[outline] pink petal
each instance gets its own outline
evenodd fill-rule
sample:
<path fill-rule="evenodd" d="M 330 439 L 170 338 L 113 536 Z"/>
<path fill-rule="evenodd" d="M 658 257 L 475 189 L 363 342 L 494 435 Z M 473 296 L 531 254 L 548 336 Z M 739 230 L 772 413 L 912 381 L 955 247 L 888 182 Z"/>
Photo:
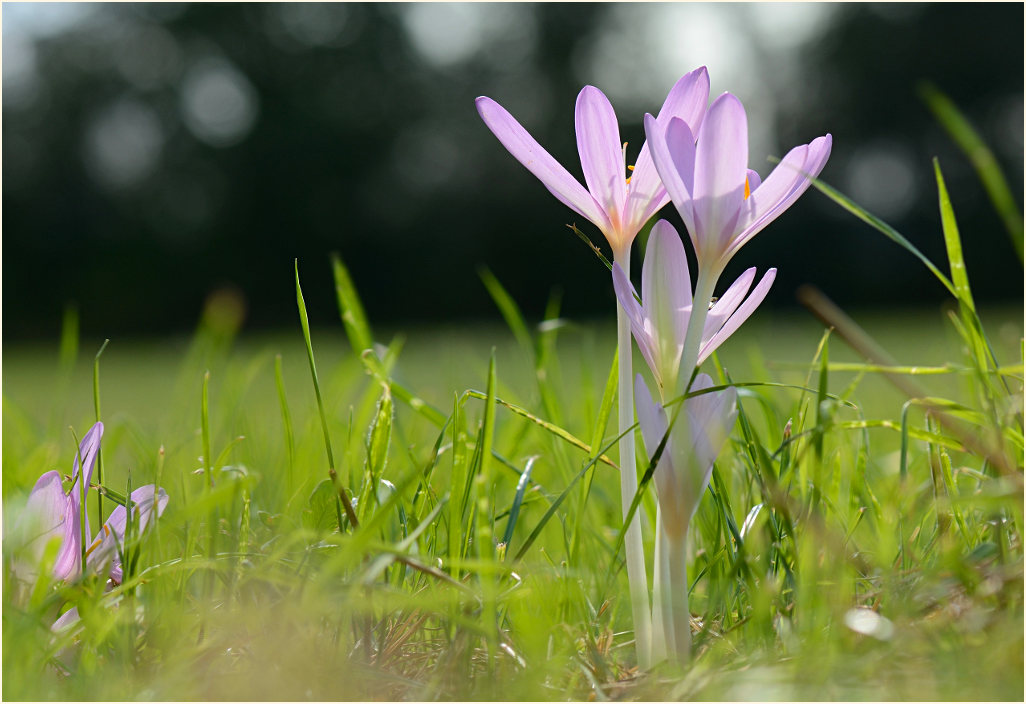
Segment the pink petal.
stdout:
<path fill-rule="evenodd" d="M 667 431 L 668 423 L 666 410 L 654 401 L 641 375 L 637 374 L 635 382 L 635 406 L 644 442 L 646 456 L 649 462 L 659 448 Z M 671 441 L 668 437 L 653 475 L 657 496 L 665 521 L 677 528 L 674 518 L 679 514 L 677 503 L 679 499 L 678 477 L 675 471 L 674 448 Z"/>
<path fill-rule="evenodd" d="M 756 190 L 761 184 L 761 178 L 756 170 L 748 169 L 747 172 L 747 189 L 750 194 Z"/>
<path fill-rule="evenodd" d="M 748 146 L 747 120 L 743 106 L 735 96 L 725 93 L 712 103 L 698 137 L 695 155 L 695 172 L 693 193 L 698 255 L 701 262 L 722 253 L 734 232 L 740 208 L 744 200 L 744 185 L 747 174 Z"/>
<path fill-rule="evenodd" d="M 648 144 L 644 143 L 642 147 L 627 187 L 627 193 L 623 228 L 625 232 L 637 233 L 651 217 L 669 202 L 670 198 L 653 163 Z"/>
<path fill-rule="evenodd" d="M 722 391 L 705 394 L 686 400 L 691 442 L 690 448 L 693 459 L 692 471 L 688 484 L 695 498 L 688 514 L 688 521 L 697 509 L 701 497 L 709 483 L 714 462 L 729 437 L 737 415 L 736 400 L 736 390 L 732 387 Z M 708 388 L 712 385 L 707 376 L 701 385 L 696 378 L 695 389 Z"/>
<path fill-rule="evenodd" d="M 703 334 L 703 340 L 707 340 L 720 330 L 725 322 L 743 301 L 755 278 L 756 268 L 752 267 L 747 270 L 723 293 L 709 310 Z"/>
<path fill-rule="evenodd" d="M 79 615 L 76 607 L 73 607 L 58 618 L 51 627 L 51 631 L 55 633 L 59 633 L 72 627 L 79 619 Z"/>
<path fill-rule="evenodd" d="M 605 213 L 588 191 L 533 138 L 505 109 L 492 99 L 483 96 L 476 99 L 476 104 L 479 114 L 487 126 L 512 155 L 544 184 L 546 188 L 561 202 L 597 226 L 603 233 L 612 232 L 612 226 Z"/>
<path fill-rule="evenodd" d="M 85 482 L 85 493 L 88 494 L 89 485 L 99 449 L 104 427 L 102 423 L 98 421 L 90 429 L 81 440 L 78 450 L 75 456 L 72 476 L 77 479 L 68 497 L 77 507 L 82 499 L 82 480 L 79 476 L 79 461 L 81 457 Z"/>
<path fill-rule="evenodd" d="M 657 117 L 658 121 L 665 126 L 674 117 L 679 118 L 686 122 L 693 134 L 697 134 L 706 115 L 710 88 L 710 83 L 707 69 L 703 66 L 684 75 L 671 89 Z"/>
<path fill-rule="evenodd" d="M 124 544 L 126 531 L 127 515 L 125 506 L 118 505 L 111 513 L 104 525 L 87 551 L 87 565 L 92 571 L 100 572 L 106 569 L 106 563 L 111 563 L 110 576 L 116 583 L 120 583 L 122 578 L 121 562 L 117 552 L 118 546 Z M 151 484 L 140 487 L 132 492 L 133 511 L 138 518 L 137 535 L 141 535 L 146 528 L 156 507 L 158 517 L 162 514 L 168 502 L 169 498 L 163 488 L 157 489 Z"/>
<path fill-rule="evenodd" d="M 51 470 L 40 476 L 29 495 L 23 515 L 20 521 L 31 521 L 33 531 L 40 534 L 38 540 L 61 530 L 66 517 L 67 499 L 63 491 L 60 473 L 56 470 Z"/>
<path fill-rule="evenodd" d="M 686 254 L 678 233 L 668 221 L 660 220 L 653 227 L 648 242 L 642 274 L 642 301 L 646 312 L 653 321 L 659 358 L 661 382 L 665 380 L 661 372 L 668 371 L 676 377 L 692 302 L 691 283 Z"/>
<path fill-rule="evenodd" d="M 635 381 L 635 406 L 639 425 L 641 429 L 647 455 L 650 459 L 658 448 L 667 430 L 668 422 L 665 409 L 655 402 L 641 374 L 637 374 Z M 662 457 L 669 457 L 668 448 L 665 448 Z"/>
<path fill-rule="evenodd" d="M 760 281 L 751 294 L 744 302 L 730 317 L 719 331 L 703 344 L 699 357 L 699 364 L 706 359 L 712 352 L 735 332 L 741 325 L 755 310 L 765 298 L 775 278 L 776 268 L 770 268 Z"/>
<path fill-rule="evenodd" d="M 670 200 L 657 171 L 647 141 L 639 152 L 627 191 L 626 221 L 625 228 L 637 231 Z M 672 118 L 679 118 L 689 125 L 692 133 L 697 133 L 706 112 L 709 92 L 709 79 L 706 67 L 701 67 L 680 78 L 670 91 L 655 119 L 660 128 L 665 130 Z"/>
<path fill-rule="evenodd" d="M 832 148 L 832 136 L 828 134 L 806 145 L 797 146 L 790 151 L 759 187 L 751 192 L 749 214 L 745 221 L 738 223 L 740 232 L 732 241 L 729 249 L 730 255 L 737 252 L 743 245 L 792 205 L 809 186 L 812 178 L 816 178 L 825 166 Z"/>
<path fill-rule="evenodd" d="M 635 298 L 636 292 L 619 263 L 614 263 L 612 271 L 614 290 L 617 299 L 627 315 L 633 335 L 646 362 L 659 382 L 655 343 L 652 336 L 651 326 L 646 324 L 646 314 Z"/>
<path fill-rule="evenodd" d="M 613 108 L 604 94 L 594 86 L 585 86 L 579 94 L 576 105 L 575 122 L 578 147 L 586 183 L 591 194 L 608 216 L 615 231 L 621 227 L 627 193 L 626 168 L 617 121 Z"/>
<path fill-rule="evenodd" d="M 695 148 L 693 133 L 685 122 L 679 118 L 671 119 L 665 130 L 651 114 L 646 114 L 644 119 L 647 143 L 654 163 L 665 188 L 682 218 L 689 232 L 694 233 L 694 219 L 692 206 Z"/>

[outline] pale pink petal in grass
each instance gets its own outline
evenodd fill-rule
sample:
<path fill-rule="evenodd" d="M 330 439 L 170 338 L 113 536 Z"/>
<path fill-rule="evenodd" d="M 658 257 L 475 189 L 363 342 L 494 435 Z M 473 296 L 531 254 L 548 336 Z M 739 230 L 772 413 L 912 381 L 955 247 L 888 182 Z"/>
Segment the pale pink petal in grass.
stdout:
<path fill-rule="evenodd" d="M 691 280 L 685 251 L 679 235 L 668 221 L 660 220 L 653 227 L 648 241 L 642 275 L 642 298 L 643 304 L 658 333 L 659 353 L 664 372 L 670 366 L 675 368 L 679 363 L 684 343 L 684 334 L 692 303 Z"/>
<path fill-rule="evenodd" d="M 639 229 L 660 209 L 670 200 L 651 155 L 651 148 L 647 140 L 638 155 L 628 187 L 628 198 L 625 218 L 635 227 Z M 663 131 L 675 117 L 690 126 L 691 133 L 697 133 L 707 110 L 709 87 L 708 73 L 705 67 L 701 67 L 680 78 L 669 93 L 658 114 L 654 120 Z"/>
<path fill-rule="evenodd" d="M 718 250 L 732 235 L 745 194 L 745 180 L 747 176 L 748 146 L 747 119 L 741 101 L 726 92 L 712 103 L 698 136 L 695 154 L 693 204 L 696 225 L 703 234 L 698 243 L 699 258 L 703 260 L 705 252 Z"/>
<path fill-rule="evenodd" d="M 755 311 L 765 298 L 774 280 L 777 270 L 771 267 L 766 273 L 749 296 L 725 322 L 721 328 L 707 341 L 703 344 L 700 351 L 698 364 L 701 364 L 712 352 L 735 332 Z"/>
<path fill-rule="evenodd" d="M 591 194 L 606 213 L 614 228 L 619 229 L 622 223 L 627 190 L 625 161 L 615 112 L 605 95 L 594 86 L 585 86 L 578 95 L 575 113 L 575 121 L 578 149 L 586 183 Z"/>
<path fill-rule="evenodd" d="M 479 114 L 488 127 L 510 153 L 514 157 L 542 182 L 545 187 L 559 200 L 583 217 L 592 222 L 604 232 L 613 227 L 603 210 L 588 191 L 557 161 L 500 105 L 492 99 L 483 96 L 476 99 L 476 103 Z"/>
<path fill-rule="evenodd" d="M 744 271 L 718 299 L 709 310 L 704 329 L 703 339 L 707 339 L 720 329 L 726 321 L 740 305 L 751 286 L 757 271 L 754 266 Z"/>
<path fill-rule="evenodd" d="M 825 166 L 832 150 L 832 136 L 828 134 L 813 140 L 810 144 L 794 147 L 758 187 L 753 190 L 750 199 L 752 203 L 746 220 L 739 223 L 738 233 L 730 243 L 727 256 L 731 256 L 794 203 L 810 187 L 812 178 L 817 178 Z"/>
<path fill-rule="evenodd" d="M 653 160 L 667 193 L 680 214 L 690 233 L 695 231 L 692 190 L 693 190 L 695 147 L 693 133 L 686 123 L 680 119 L 671 119 L 664 129 L 651 114 L 646 114 L 644 120 L 647 141 Z"/>

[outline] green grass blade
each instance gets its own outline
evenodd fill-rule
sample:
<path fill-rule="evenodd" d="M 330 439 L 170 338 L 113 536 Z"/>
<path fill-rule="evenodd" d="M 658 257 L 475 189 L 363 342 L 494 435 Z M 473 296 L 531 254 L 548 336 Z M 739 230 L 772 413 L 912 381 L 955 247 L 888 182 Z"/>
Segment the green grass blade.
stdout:
<path fill-rule="evenodd" d="M 516 414 L 538 425 L 547 431 L 589 454 L 593 451 L 591 447 L 561 427 L 543 420 L 532 414 L 523 408 L 499 398 L 495 398 L 495 402 Z M 482 400 L 487 400 L 487 395 L 475 390 L 467 390 L 462 396 Z M 618 466 L 603 453 L 598 459 L 609 466 L 616 467 Z"/>
<path fill-rule="evenodd" d="M 290 498 L 294 487 L 294 470 L 295 448 L 294 435 L 284 382 L 282 368 L 282 356 L 278 353 L 275 357 L 275 378 L 284 431 L 288 465 L 287 485 Z"/>
<path fill-rule="evenodd" d="M 814 446 L 817 459 L 821 461 L 823 454 L 823 439 L 828 429 L 829 419 L 826 406 L 828 394 L 829 366 L 829 330 L 824 333 L 820 349 L 820 369 L 817 393 L 816 420 L 816 432 L 814 436 Z"/>
<path fill-rule="evenodd" d="M 589 248 L 608 270 L 612 271 L 612 264 L 603 254 L 600 248 L 594 244 L 592 240 L 585 234 L 577 228 L 575 224 L 570 224 L 566 226 Z"/>
<path fill-rule="evenodd" d="M 478 269 L 479 276 L 520 346 L 526 351 L 530 351 L 534 348 L 532 338 L 519 307 L 499 281 L 488 268 L 483 266 Z"/>
<path fill-rule="evenodd" d="M 955 288 L 956 298 L 970 310 L 975 312 L 975 307 L 970 289 L 968 276 L 963 257 L 961 241 L 953 209 L 938 160 L 934 158 L 933 163 L 937 185 L 942 228 L 951 272 L 951 279 Z"/>
<path fill-rule="evenodd" d="M 210 372 L 206 371 L 203 377 L 201 389 L 201 426 L 204 468 L 204 472 L 208 489 L 213 489 L 213 458 L 211 454 L 211 450 L 209 424 L 209 388 Z"/>
<path fill-rule="evenodd" d="M 451 575 L 455 579 L 459 579 L 459 564 L 461 553 L 463 516 L 466 508 L 465 504 L 464 487 L 468 470 L 462 428 L 462 406 L 459 396 L 454 393 L 454 400 L 451 429 L 452 433 L 452 464 L 450 476 L 448 511 L 448 557 Z"/>
<path fill-rule="evenodd" d="M 506 528 L 502 540 L 503 544 L 508 547 L 512 538 L 520 510 L 529 481 L 531 471 L 538 456 L 532 456 L 528 460 L 517 484 L 513 501 L 508 513 Z"/>
<path fill-rule="evenodd" d="M 99 371 L 100 358 L 110 341 L 109 339 L 105 339 L 94 358 L 93 375 L 93 393 L 95 417 L 96 423 L 101 421 Z M 98 484 L 103 484 L 102 460 L 102 448 L 98 448 L 95 462 L 96 480 Z M 97 511 L 98 525 L 103 526 L 103 519 L 102 496 L 97 495 Z M 85 515 L 85 506 L 83 502 L 82 509 Z"/>
<path fill-rule="evenodd" d="M 373 337 L 360 299 L 347 269 L 337 253 L 333 253 L 331 257 L 338 304 L 341 317 L 350 343 L 354 351 L 359 354 L 368 349 L 373 349 Z"/>
<path fill-rule="evenodd" d="M 492 454 L 495 432 L 496 404 L 496 372 L 495 351 L 493 347 L 490 358 L 487 385 L 487 393 L 480 437 L 480 470 L 475 480 L 476 510 L 477 521 L 475 539 L 478 559 L 485 565 L 493 563 L 497 557 L 493 541 L 494 523 L 492 501 L 494 482 L 491 474 Z M 488 649 L 490 667 L 494 660 L 499 626 L 498 620 L 497 589 L 496 576 L 492 570 L 484 569 L 479 572 L 482 594 L 482 617 Z"/>
<path fill-rule="evenodd" d="M 819 190 L 843 208 L 871 226 L 908 251 L 921 261 L 949 291 L 953 296 L 957 297 L 954 285 L 932 262 L 901 234 L 880 219 L 853 202 L 850 198 L 823 181 L 814 178 L 811 183 Z"/>
<path fill-rule="evenodd" d="M 334 456 L 323 403 L 312 345 L 308 315 L 300 283 L 297 258 L 295 262 L 295 277 L 297 304 L 303 336 L 308 355 L 308 360 L 315 393 L 316 402 L 318 407 L 329 468 L 335 469 Z"/>
<path fill-rule="evenodd" d="M 339 532 L 344 532 L 340 508 L 344 507 L 354 528 L 356 527 L 356 516 L 342 486 L 337 483 L 336 470 L 328 426 L 321 393 L 312 344 L 308 315 L 300 283 L 298 268 L 298 259 L 294 260 L 297 306 L 303 335 L 308 355 L 308 359 L 321 425 L 327 458 L 329 475 L 337 487 L 341 507 L 337 506 Z"/>
<path fill-rule="evenodd" d="M 364 479 L 360 494 L 358 516 L 362 524 L 369 515 L 376 500 L 379 483 L 384 473 L 392 434 L 393 406 L 391 395 L 387 386 L 383 386 L 381 396 L 367 438 Z"/>
<path fill-rule="evenodd" d="M 616 395 L 618 380 L 618 355 L 619 351 L 615 348 L 612 362 L 608 376 L 598 414 L 597 421 L 592 433 L 590 447 L 595 448 L 600 447 L 611 413 Z M 581 529 L 581 523 L 586 512 L 587 501 L 590 495 L 595 473 L 590 473 L 584 487 L 580 506 L 576 514 L 574 532 L 574 537 L 571 552 L 571 563 L 574 564 L 579 549 Z M 589 459 L 598 459 L 593 453 L 589 453 Z"/>
<path fill-rule="evenodd" d="M 372 351 L 366 351 L 360 356 L 365 366 L 379 382 L 389 387 L 393 396 L 398 400 L 408 406 L 437 427 L 443 427 L 448 421 L 447 417 L 439 410 L 407 388 L 390 377 L 383 364 Z"/>
<path fill-rule="evenodd" d="M 576 485 L 585 475 L 590 470 L 596 465 L 600 457 L 619 442 L 619 435 L 602 448 L 598 457 L 593 457 L 584 466 L 571 480 L 562 493 L 554 500 L 545 513 L 514 557 L 514 562 L 519 561 L 525 554 L 541 533 L 544 527 L 569 495 Z M 628 519 L 632 518 L 638 502 L 632 505 L 632 512 L 628 515 Z M 624 531 L 621 530 L 619 546 L 622 547 Z M 625 432 L 633 432 L 636 427 L 636 423 Z M 628 521 L 624 521 L 624 526 L 628 525 Z M 640 490 L 637 498 L 640 499 Z"/>
<path fill-rule="evenodd" d="M 929 83 L 920 86 L 920 93 L 929 108 L 948 133 L 969 159 L 977 173 L 995 209 L 1004 223 L 1020 261 L 1023 261 L 1024 222 L 1022 214 L 994 155 L 970 123 L 949 98 Z"/>

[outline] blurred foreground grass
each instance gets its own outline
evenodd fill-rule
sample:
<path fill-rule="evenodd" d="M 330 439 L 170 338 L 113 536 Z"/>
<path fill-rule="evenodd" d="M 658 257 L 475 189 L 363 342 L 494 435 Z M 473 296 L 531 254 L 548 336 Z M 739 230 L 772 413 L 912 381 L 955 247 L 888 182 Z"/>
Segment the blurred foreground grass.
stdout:
<path fill-rule="evenodd" d="M 301 332 L 233 339 L 214 315 L 191 340 L 112 341 L 100 360 L 104 483 L 115 489 L 153 481 L 159 471 L 172 502 L 143 545 L 141 578 L 92 610 L 88 583 L 19 601 L 4 569 L 4 699 L 607 699 L 1019 699 L 1023 689 L 1022 487 L 963 452 L 917 409 L 906 416 L 911 435 L 906 473 L 899 469 L 903 396 L 879 374 L 832 370 L 822 377 L 821 327 L 810 315 L 761 312 L 740 331 L 719 362 L 734 381 L 780 382 L 793 387 L 751 387 L 741 397 L 744 418 L 695 519 L 692 599 L 697 659 L 684 674 L 667 667 L 636 676 L 621 555 L 614 550 L 620 525 L 616 469 L 599 462 L 575 484 L 590 455 L 541 423 L 553 423 L 582 441 L 612 442 L 613 428 L 596 428 L 613 351 L 613 325 L 544 324 L 538 334 L 541 364 L 500 325 L 407 331 L 388 388 L 368 375 L 339 328 L 313 330 L 313 341 L 339 477 L 357 502 L 361 527 L 341 534 Z M 3 488 L 5 536 L 39 473 L 54 468 L 69 472 L 74 449 L 68 425 L 81 434 L 93 421 L 93 342 L 82 344 L 76 364 L 59 364 L 56 346 L 5 346 L 3 373 Z M 855 316 L 902 365 L 960 365 L 965 357 L 941 309 Z M 1000 362 L 1021 365 L 1022 310 L 983 311 Z M 916 376 L 932 395 L 972 405 L 974 391 L 968 374 Z M 215 490 L 204 490 L 200 386 L 207 370 Z M 482 399 L 458 399 L 465 389 L 487 390 L 491 349 L 495 347 L 494 397 L 527 410 L 536 421 Z M 64 601 L 80 605 L 82 627 L 62 639 L 48 629 Z M 275 354 L 280 354 L 292 436 L 291 452 L 275 379 Z M 401 386 L 448 420 L 441 429 L 426 411 L 395 400 Z M 828 342 L 830 364 L 861 361 L 835 338 Z M 649 527 L 655 510 L 650 491 L 642 507 Z M 492 407 L 495 437 L 479 431 Z M 782 447 L 789 419 L 799 440 Z"/>

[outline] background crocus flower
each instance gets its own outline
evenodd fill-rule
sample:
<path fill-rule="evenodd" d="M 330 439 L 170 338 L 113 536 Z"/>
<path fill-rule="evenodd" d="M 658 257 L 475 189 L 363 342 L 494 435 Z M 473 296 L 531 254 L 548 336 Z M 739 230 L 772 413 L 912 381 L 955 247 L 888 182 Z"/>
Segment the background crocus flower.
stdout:
<path fill-rule="evenodd" d="M 694 304 L 704 306 L 707 310 L 702 332 L 697 363 L 701 363 L 734 332 L 755 310 L 765 298 L 775 278 L 776 269 L 769 269 L 749 296 L 745 298 L 757 273 L 754 267 L 746 270 L 710 308 L 707 301 L 693 301 L 690 275 L 683 244 L 677 232 L 669 222 L 661 220 L 653 227 L 648 243 L 642 271 L 642 295 L 640 305 L 636 299 L 636 292 L 622 268 L 616 263 L 613 268 L 613 279 L 616 296 L 628 315 L 635 339 L 659 386 L 660 397 L 665 401 L 677 395 L 685 340 Z"/>
<path fill-rule="evenodd" d="M 123 574 L 120 551 L 124 551 L 126 533 L 127 513 L 125 506 L 119 504 L 112 512 L 86 550 L 86 572 L 94 574 L 108 573 L 110 580 L 106 587 L 107 593 L 123 581 Z M 147 527 L 155 509 L 159 518 L 168 503 L 169 498 L 164 489 L 151 484 L 135 489 L 131 494 L 132 507 L 135 518 L 137 535 L 141 535 Z M 63 633 L 76 625 L 80 619 L 78 607 L 73 607 L 57 618 L 50 629 L 55 633 Z M 105 601 L 109 607 L 110 602 Z"/>
<path fill-rule="evenodd" d="M 657 211 L 669 202 L 669 196 L 660 179 L 647 146 L 643 145 L 632 170 L 625 161 L 625 145 L 621 142 L 617 119 L 609 101 L 600 90 L 592 86 L 585 86 L 577 97 L 575 119 L 578 149 L 587 189 L 557 161 L 498 103 L 484 95 L 476 99 L 479 114 L 487 126 L 512 155 L 537 177 L 556 198 L 599 228 L 611 246 L 616 260 L 628 254 L 630 246 L 638 232 Z M 683 76 L 672 88 L 654 120 L 664 130 L 673 117 L 684 122 L 694 132 L 698 131 L 705 115 L 709 89 L 709 77 L 704 66 Z"/>
<path fill-rule="evenodd" d="M 698 131 L 681 119 L 661 120 L 645 115 L 645 132 L 654 163 L 667 191 L 684 221 L 695 248 L 700 270 L 707 268 L 719 274 L 733 256 L 744 244 L 787 209 L 810 186 L 810 179 L 819 176 L 831 152 L 832 136 L 828 134 L 791 150 L 763 182 L 748 166 L 748 134 L 745 110 L 739 99 L 725 92 L 713 102 Z"/>
<path fill-rule="evenodd" d="M 653 475 L 659 508 L 655 590 L 656 633 L 663 637 L 660 652 L 682 663 L 689 657 L 691 636 L 686 565 L 686 542 L 689 525 L 709 484 L 714 462 L 726 441 L 737 417 L 736 391 L 732 388 L 687 398 L 674 421 L 668 420 L 666 409 L 654 401 L 642 377 L 638 375 L 635 382 L 635 398 L 639 423 L 647 452 L 653 456 L 666 436 L 666 442 Z M 698 391 L 712 387 L 712 379 L 708 375 L 698 374 L 691 391 Z"/>
<path fill-rule="evenodd" d="M 61 542 L 53 569 L 53 577 L 59 580 L 68 579 L 80 573 L 84 530 L 87 536 L 89 532 L 88 518 L 83 515 L 83 505 L 98 452 L 104 424 L 96 422 L 81 440 L 74 462 L 72 475 L 74 483 L 68 495 L 63 491 L 60 473 L 55 470 L 44 473 L 30 492 L 24 514 L 19 520 L 19 529 L 31 532 L 32 537 L 27 546 L 27 552 L 35 558 L 35 562 L 15 564 L 15 572 L 26 581 L 33 581 L 37 574 L 38 563 L 48 542 L 59 537 Z"/>
<path fill-rule="evenodd" d="M 88 572 L 103 573 L 110 566 L 109 575 L 114 584 L 120 584 L 123 576 L 119 549 L 124 550 L 127 516 L 126 506 L 118 505 L 112 512 L 86 551 L 86 565 Z M 168 502 L 169 498 L 165 490 L 150 484 L 134 490 L 131 495 L 132 508 L 135 518 L 137 535 L 141 535 L 146 528 L 155 509 L 158 516 L 162 514 Z"/>

